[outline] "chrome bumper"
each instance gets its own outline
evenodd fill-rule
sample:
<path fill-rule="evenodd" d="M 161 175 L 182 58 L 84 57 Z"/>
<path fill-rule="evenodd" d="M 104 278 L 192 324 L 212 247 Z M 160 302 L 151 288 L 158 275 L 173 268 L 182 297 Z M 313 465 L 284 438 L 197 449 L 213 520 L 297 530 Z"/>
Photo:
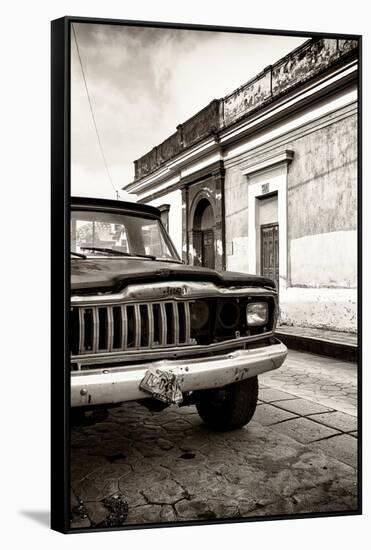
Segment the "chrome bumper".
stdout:
<path fill-rule="evenodd" d="M 139 389 L 139 385 L 149 366 L 170 371 L 176 375 L 182 392 L 206 389 L 214 387 L 221 387 L 231 383 L 255 376 L 267 371 L 279 368 L 282 364 L 287 354 L 287 347 L 278 340 L 276 344 L 259 348 L 229 352 L 224 355 L 213 356 L 204 358 L 194 358 L 171 360 L 162 360 L 149 363 L 110 368 L 105 367 L 97 371 L 75 371 L 71 373 L 71 407 L 119 403 L 126 401 L 139 400 L 149 396 Z"/>

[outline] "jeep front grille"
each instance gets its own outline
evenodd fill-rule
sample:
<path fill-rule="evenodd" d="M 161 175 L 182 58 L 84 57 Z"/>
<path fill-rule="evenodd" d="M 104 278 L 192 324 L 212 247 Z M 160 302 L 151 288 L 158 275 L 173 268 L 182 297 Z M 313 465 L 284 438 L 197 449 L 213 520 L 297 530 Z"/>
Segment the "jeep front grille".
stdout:
<path fill-rule="evenodd" d="M 72 308 L 70 321 L 71 331 L 71 350 L 73 355 L 122 351 L 127 350 L 149 349 L 192 344 L 189 302 L 166 301 L 157 303 L 79 307 Z"/>

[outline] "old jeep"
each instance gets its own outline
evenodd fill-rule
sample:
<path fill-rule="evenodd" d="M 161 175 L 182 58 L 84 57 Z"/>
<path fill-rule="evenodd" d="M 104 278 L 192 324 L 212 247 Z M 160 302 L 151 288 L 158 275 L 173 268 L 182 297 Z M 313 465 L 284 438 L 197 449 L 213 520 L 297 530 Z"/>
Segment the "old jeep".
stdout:
<path fill-rule="evenodd" d="M 159 410 L 171 404 L 186 405 L 195 404 L 203 422 L 212 429 L 227 430 L 241 427 L 249 422 L 255 411 L 258 395 L 258 374 L 281 367 L 287 353 L 286 347 L 274 337 L 277 314 L 277 295 L 274 282 L 269 279 L 242 273 L 220 272 L 198 266 L 184 265 L 160 219 L 160 212 L 153 207 L 140 204 L 100 199 L 72 198 L 71 204 L 71 306 L 69 319 L 71 360 L 71 406 L 80 411 L 111 407 L 135 400 L 154 410 Z"/>

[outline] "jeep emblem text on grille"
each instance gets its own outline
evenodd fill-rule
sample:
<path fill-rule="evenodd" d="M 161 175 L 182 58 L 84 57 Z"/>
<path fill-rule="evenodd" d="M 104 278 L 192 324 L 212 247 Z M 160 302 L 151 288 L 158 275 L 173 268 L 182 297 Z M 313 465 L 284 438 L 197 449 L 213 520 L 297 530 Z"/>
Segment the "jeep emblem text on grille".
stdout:
<path fill-rule="evenodd" d="M 186 293 L 186 289 L 183 287 L 168 287 L 162 290 L 163 295 L 169 296 L 172 295 L 182 295 Z"/>

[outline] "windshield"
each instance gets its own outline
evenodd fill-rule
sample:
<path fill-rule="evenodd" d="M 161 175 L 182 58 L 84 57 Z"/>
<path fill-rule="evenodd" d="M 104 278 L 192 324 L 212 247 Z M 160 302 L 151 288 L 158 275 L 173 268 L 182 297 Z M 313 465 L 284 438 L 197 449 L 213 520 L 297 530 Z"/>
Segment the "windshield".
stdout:
<path fill-rule="evenodd" d="M 71 253 L 87 256 L 110 256 L 114 257 L 127 256 L 139 256 L 171 261 L 180 261 L 168 237 L 159 220 L 143 217 L 137 214 L 102 212 L 98 211 L 74 210 L 71 214 Z"/>

